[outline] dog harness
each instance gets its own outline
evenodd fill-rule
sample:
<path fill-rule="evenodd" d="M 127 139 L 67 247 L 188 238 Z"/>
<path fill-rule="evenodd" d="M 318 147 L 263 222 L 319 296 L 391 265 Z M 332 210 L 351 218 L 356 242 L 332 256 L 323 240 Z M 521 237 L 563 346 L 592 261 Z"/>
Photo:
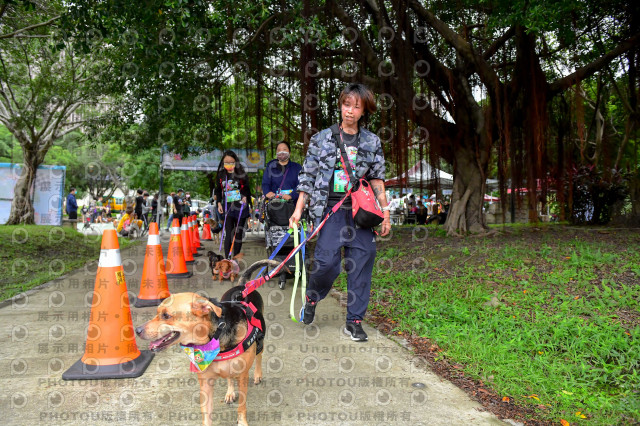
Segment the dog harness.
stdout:
<path fill-rule="evenodd" d="M 253 304 L 240 301 L 234 302 L 242 305 L 247 321 L 248 328 L 247 333 L 242 341 L 238 345 L 231 349 L 218 353 L 205 367 L 201 369 L 199 364 L 195 365 L 191 356 L 190 372 L 202 372 L 209 366 L 211 362 L 223 361 L 235 358 L 245 352 L 253 343 L 257 343 L 256 354 L 262 353 L 262 338 L 264 334 L 260 320 L 253 315 L 258 311 Z M 189 346 L 195 349 L 203 348 L 209 345 L 213 342 L 218 342 L 222 331 L 227 325 L 222 317 L 218 323 L 218 327 L 210 342 L 205 345 L 199 346 Z M 218 351 L 220 349 L 218 344 Z"/>

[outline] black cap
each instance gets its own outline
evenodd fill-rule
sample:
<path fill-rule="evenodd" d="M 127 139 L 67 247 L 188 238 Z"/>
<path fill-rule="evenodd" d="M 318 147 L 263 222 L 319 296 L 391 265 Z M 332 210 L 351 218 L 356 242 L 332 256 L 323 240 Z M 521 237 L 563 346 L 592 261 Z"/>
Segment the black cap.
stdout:
<path fill-rule="evenodd" d="M 184 192 L 183 189 L 182 190 L 181 188 L 176 191 L 178 192 Z"/>

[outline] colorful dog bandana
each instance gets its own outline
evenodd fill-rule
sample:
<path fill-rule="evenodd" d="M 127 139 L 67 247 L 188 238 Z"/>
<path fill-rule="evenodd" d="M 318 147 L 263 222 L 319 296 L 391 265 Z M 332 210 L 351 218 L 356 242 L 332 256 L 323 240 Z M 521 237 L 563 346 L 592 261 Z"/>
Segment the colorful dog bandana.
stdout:
<path fill-rule="evenodd" d="M 218 354 L 220 350 L 219 341 L 213 338 L 210 342 L 204 345 L 181 345 L 181 346 L 191 361 L 192 371 L 204 372 Z"/>

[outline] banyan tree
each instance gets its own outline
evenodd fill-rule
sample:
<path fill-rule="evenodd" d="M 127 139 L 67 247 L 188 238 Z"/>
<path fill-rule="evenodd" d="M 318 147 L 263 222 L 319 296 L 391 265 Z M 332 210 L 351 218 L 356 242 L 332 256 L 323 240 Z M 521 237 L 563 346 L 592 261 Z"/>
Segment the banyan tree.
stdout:
<path fill-rule="evenodd" d="M 345 82 L 362 81 L 378 94 L 379 112 L 368 125 L 382 137 L 391 175 L 407 171 L 413 151 L 437 168 L 443 161 L 453 168 L 454 182 L 446 228 L 450 235 L 487 231 L 482 209 L 486 178 L 497 176 L 504 204 L 506 189 L 528 188 L 526 207 L 532 220 L 536 220 L 536 203 L 551 189 L 556 189 L 561 200 L 568 170 L 582 160 L 575 155 L 576 134 L 587 140 L 597 129 L 573 124 L 582 106 L 581 84 L 596 75 L 618 75 L 635 70 L 638 60 L 638 6 L 629 2 L 491 0 L 476 2 L 401 0 L 321 0 L 242 2 L 223 0 L 208 2 L 196 1 L 175 5 L 162 1 L 150 1 L 147 9 L 133 8 L 123 0 L 107 3 L 96 1 L 72 6 L 75 28 L 82 31 L 98 27 L 117 53 L 111 57 L 115 62 L 136 61 L 139 68 L 171 62 L 176 72 L 164 80 L 153 68 L 148 78 L 121 78 L 122 91 L 139 94 L 134 109 L 145 111 L 151 137 L 169 126 L 193 127 L 194 112 L 190 112 L 188 89 L 199 94 L 213 93 L 221 86 L 237 85 L 239 81 L 252 91 L 246 96 L 254 101 L 242 113 L 251 115 L 251 144 L 262 146 L 267 135 L 281 134 L 305 151 L 310 135 L 338 120 L 337 95 Z M 161 93 L 184 105 L 182 112 L 158 112 L 157 99 L 147 94 Z M 212 131 L 223 131 L 231 117 L 216 117 L 205 112 L 201 119 Z M 125 45 L 115 32 L 136 29 L 136 44 Z M 184 147 L 192 140 L 177 131 L 172 143 Z M 635 94 L 636 73 L 629 80 L 630 94 Z M 168 31 L 172 34 L 171 42 L 162 42 Z M 631 122 L 637 121 L 637 114 L 630 112 Z M 268 128 L 279 120 L 279 129 Z"/>

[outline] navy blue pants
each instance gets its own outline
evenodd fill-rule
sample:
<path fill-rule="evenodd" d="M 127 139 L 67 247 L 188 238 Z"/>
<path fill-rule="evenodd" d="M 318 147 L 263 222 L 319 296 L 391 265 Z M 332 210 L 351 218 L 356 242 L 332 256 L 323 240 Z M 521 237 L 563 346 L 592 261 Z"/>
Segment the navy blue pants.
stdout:
<path fill-rule="evenodd" d="M 326 297 L 340 272 L 341 268 L 342 247 L 345 247 L 345 270 L 347 274 L 347 321 L 362 320 L 366 312 L 369 303 L 372 272 L 376 254 L 375 233 L 370 229 L 355 229 L 351 210 L 340 209 L 329 218 L 321 230 L 316 244 L 310 278 L 306 293 L 307 297 L 312 301 L 320 301 Z"/>

